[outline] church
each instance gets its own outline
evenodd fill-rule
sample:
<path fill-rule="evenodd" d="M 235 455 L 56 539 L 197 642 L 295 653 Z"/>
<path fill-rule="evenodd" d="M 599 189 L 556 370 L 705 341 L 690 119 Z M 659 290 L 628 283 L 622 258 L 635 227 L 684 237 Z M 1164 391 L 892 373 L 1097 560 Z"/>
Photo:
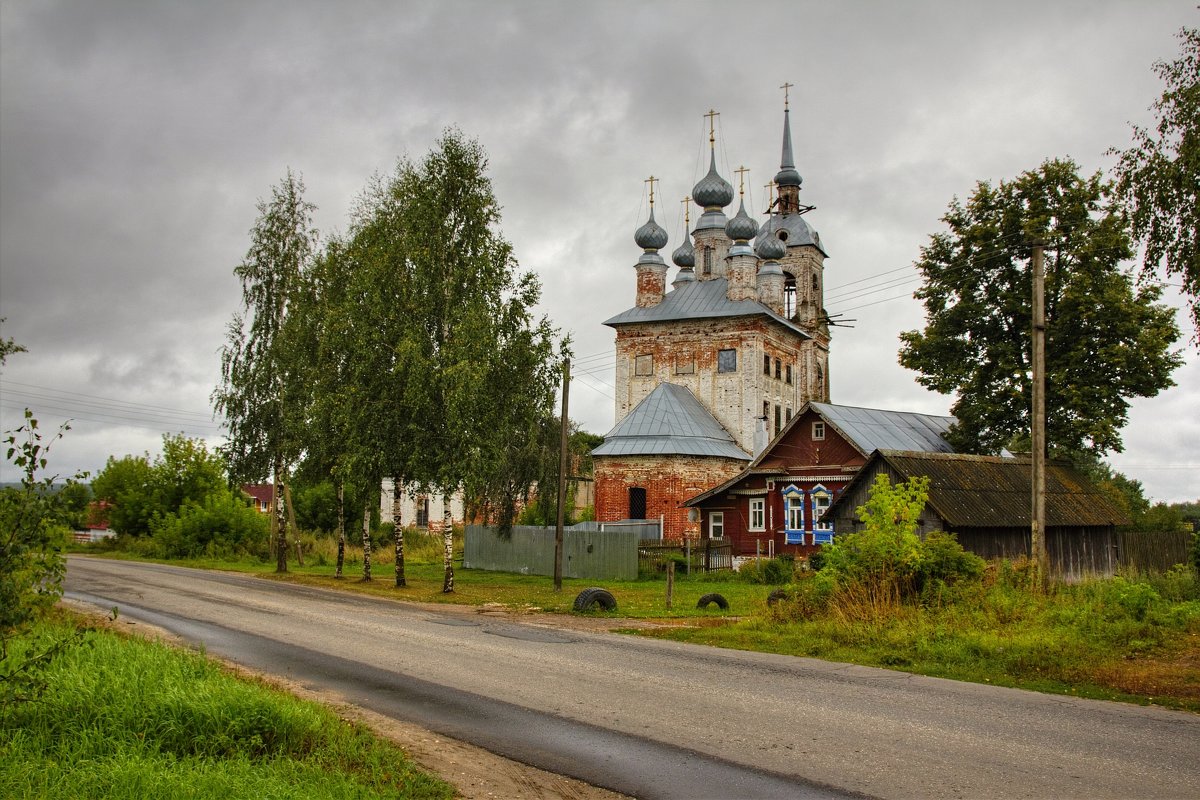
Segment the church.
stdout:
<path fill-rule="evenodd" d="M 633 235 L 642 252 L 635 264 L 636 297 L 634 306 L 604 322 L 616 331 L 615 426 L 593 452 L 597 520 L 661 519 L 663 539 L 695 538 L 701 534 L 699 515 L 683 503 L 739 475 L 790 422 L 794 414 L 810 402 L 828 402 L 830 390 L 829 324 L 822 305 L 826 249 L 805 216 L 813 207 L 800 202 L 802 177 L 795 167 L 788 110 L 785 103 L 780 168 L 774 179 L 774 197 L 761 224 L 747 214 L 742 189 L 736 214 L 726 216 L 736 197 L 733 185 L 718 173 L 711 113 L 709 171 L 694 187 L 691 198 L 701 213 L 687 240 L 670 255 L 678 270 L 667 289 L 668 266 L 660 253 L 669 238 L 654 216 L 652 183 L 649 219 Z"/>

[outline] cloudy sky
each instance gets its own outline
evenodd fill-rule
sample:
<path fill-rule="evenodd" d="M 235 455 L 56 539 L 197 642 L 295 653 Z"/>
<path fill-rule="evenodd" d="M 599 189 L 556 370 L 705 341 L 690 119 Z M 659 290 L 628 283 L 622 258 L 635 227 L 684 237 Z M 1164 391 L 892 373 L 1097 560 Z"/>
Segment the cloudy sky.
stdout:
<path fill-rule="evenodd" d="M 1112 167 L 1106 148 L 1129 144 L 1129 124 L 1150 122 L 1149 105 L 1162 89 L 1150 64 L 1178 53 L 1177 29 L 1200 23 L 1194 0 L 1126 2 L 607 2 L 143 2 L 4 0 L 0 5 L 0 306 L 2 332 L 30 349 L 11 358 L 0 379 L 3 428 L 13 428 L 27 405 L 47 427 L 71 417 L 73 429 L 53 451 L 52 470 L 99 470 L 108 455 L 156 451 L 164 431 L 221 439 L 209 405 L 226 324 L 241 300 L 233 269 L 245 253 L 257 205 L 289 167 L 302 174 L 322 232 L 345 230 L 348 211 L 372 174 L 389 171 L 400 156 L 422 157 L 445 127 L 455 125 L 486 147 L 507 235 L 522 266 L 540 275 L 544 311 L 575 343 L 571 416 L 599 434 L 613 425 L 613 332 L 600 323 L 634 302 L 635 229 L 646 217 L 645 177 L 660 177 L 658 219 L 671 234 L 668 252 L 681 242 L 681 200 L 707 167 L 705 111 L 719 110 L 718 165 L 728 179 L 740 164 L 749 168 L 747 206 L 762 212 L 765 185 L 778 169 L 784 82 L 790 82 L 794 142 L 810 216 L 828 250 L 826 305 L 858 322 L 835 332 L 830 363 L 834 403 L 945 414 L 952 400 L 924 391 L 897 362 L 898 333 L 923 324 L 912 263 L 953 196 L 968 196 L 976 181 L 1008 179 L 1050 157 L 1071 156 L 1088 171 Z M 1156 500 L 1200 497 L 1200 354 L 1189 344 L 1174 389 L 1134 404 L 1116 467 L 1141 480 Z M 17 477 L 5 464 L 0 481 Z"/>

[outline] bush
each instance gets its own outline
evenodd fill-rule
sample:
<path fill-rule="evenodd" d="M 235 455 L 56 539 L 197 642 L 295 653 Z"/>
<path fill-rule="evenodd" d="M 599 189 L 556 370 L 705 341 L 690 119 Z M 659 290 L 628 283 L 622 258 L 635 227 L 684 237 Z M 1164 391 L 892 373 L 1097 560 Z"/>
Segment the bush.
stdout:
<path fill-rule="evenodd" d="M 786 558 L 782 556 L 771 559 L 757 559 L 744 563 L 738 571 L 739 580 L 748 583 L 770 585 L 780 585 L 788 583 L 793 580 L 795 574 L 794 567 L 794 558 L 788 553 Z"/>
<path fill-rule="evenodd" d="M 241 555 L 263 555 L 267 549 L 270 523 L 268 517 L 257 512 L 242 499 L 227 490 L 206 496 L 201 504 L 187 504 L 177 514 L 157 517 L 151 525 L 153 548 L 163 558 L 218 557 Z"/>

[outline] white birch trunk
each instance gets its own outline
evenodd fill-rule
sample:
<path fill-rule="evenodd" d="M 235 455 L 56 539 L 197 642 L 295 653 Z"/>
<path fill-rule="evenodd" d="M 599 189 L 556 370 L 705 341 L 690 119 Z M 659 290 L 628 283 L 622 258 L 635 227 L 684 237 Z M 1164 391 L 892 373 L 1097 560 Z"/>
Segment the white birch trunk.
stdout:
<path fill-rule="evenodd" d="M 395 587 L 406 587 L 404 556 L 404 530 L 402 520 L 402 479 L 394 476 L 393 481 L 392 508 L 395 550 Z"/>
<path fill-rule="evenodd" d="M 365 504 L 363 514 L 362 541 L 363 539 L 363 581 L 371 581 L 371 548 L 370 531 L 371 509 L 370 504 Z"/>
<path fill-rule="evenodd" d="M 453 525 L 451 509 L 451 495 L 446 491 L 443 495 L 443 538 L 444 560 L 444 578 L 443 593 L 450 593 L 454 592 L 454 575 L 452 559 L 453 549 Z"/>
<path fill-rule="evenodd" d="M 337 557 L 335 577 L 339 579 L 343 577 L 343 570 L 346 538 L 345 533 L 344 492 L 344 484 L 339 481 L 338 488 L 338 534 Z"/>

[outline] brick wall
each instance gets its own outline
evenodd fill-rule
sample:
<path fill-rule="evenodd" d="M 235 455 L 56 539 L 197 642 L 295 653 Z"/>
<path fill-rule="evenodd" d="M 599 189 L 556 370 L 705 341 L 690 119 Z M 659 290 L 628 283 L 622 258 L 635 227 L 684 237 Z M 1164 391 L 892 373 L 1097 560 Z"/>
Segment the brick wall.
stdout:
<path fill-rule="evenodd" d="M 662 516 L 664 523 L 664 538 L 696 538 L 699 534 L 699 522 L 688 522 L 688 509 L 680 507 L 684 501 L 725 481 L 742 470 L 747 462 L 730 459 L 690 456 L 599 456 L 594 458 L 595 470 L 595 504 L 597 521 L 610 522 L 630 518 L 629 489 L 635 487 L 646 488 L 646 519 L 657 519 Z"/>

